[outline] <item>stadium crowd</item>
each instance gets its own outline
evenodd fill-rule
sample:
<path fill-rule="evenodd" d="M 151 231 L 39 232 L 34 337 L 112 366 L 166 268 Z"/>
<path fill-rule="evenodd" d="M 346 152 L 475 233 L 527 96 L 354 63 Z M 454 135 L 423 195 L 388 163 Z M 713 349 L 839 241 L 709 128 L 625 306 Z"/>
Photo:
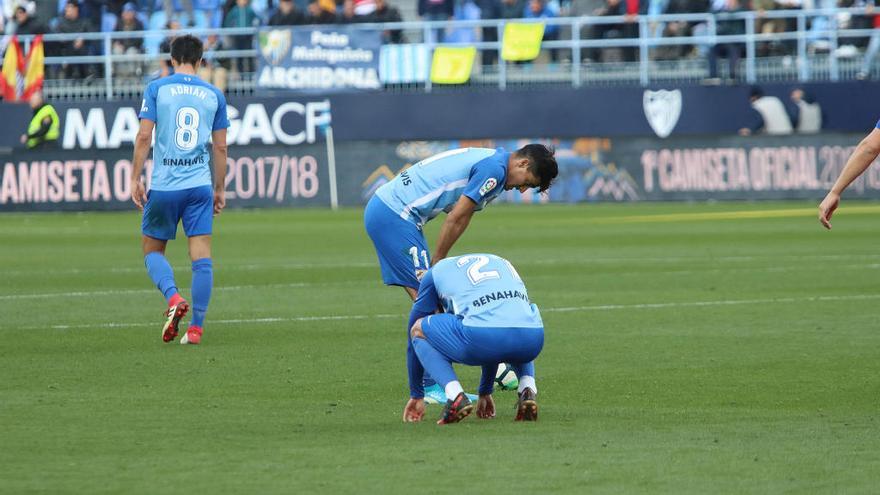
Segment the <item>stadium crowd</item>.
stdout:
<path fill-rule="evenodd" d="M 873 5 L 880 0 L 394 0 L 398 7 L 388 4 L 389 0 L 77 0 L 43 1 L 0 0 L 0 30 L 2 34 L 79 33 L 122 31 L 178 30 L 188 27 L 243 27 L 376 22 L 470 20 L 536 18 L 547 19 L 572 16 L 622 16 L 625 20 L 619 23 L 588 25 L 579 35 L 584 39 L 623 39 L 639 37 L 638 17 L 662 14 L 758 12 L 756 32 L 768 34 L 796 31 L 795 19 L 768 18 L 762 14 L 772 10 L 810 10 L 833 7 L 868 7 L 868 15 L 839 17 L 837 28 L 874 28 L 874 36 L 838 40 L 839 50 L 849 50 L 852 57 L 864 50 L 862 75 L 867 75 L 880 46 L 880 16 L 873 13 Z M 735 78 L 737 63 L 746 51 L 741 43 L 720 43 L 714 46 L 698 45 L 652 45 L 651 58 L 657 60 L 675 60 L 690 57 L 703 57 L 708 61 L 710 78 L 718 78 L 720 58 L 730 60 L 726 77 Z M 225 36 L 206 36 L 207 64 L 225 71 L 249 72 L 254 69 L 253 59 L 238 58 L 233 62 L 211 58 L 210 52 L 225 49 L 250 49 L 253 45 L 253 35 Z M 499 35 L 494 27 L 434 29 L 430 35 L 438 42 L 456 42 L 497 41 Z M 649 22 L 650 38 L 700 35 L 707 32 L 706 22 Z M 46 55 L 63 57 L 103 53 L 102 43 L 78 38 L 73 41 L 46 43 Z M 581 61 L 609 62 L 638 60 L 637 47 L 582 50 Z M 113 54 L 157 53 L 169 43 L 135 37 L 113 41 Z M 809 19 L 808 47 L 811 53 L 831 50 L 831 43 L 820 31 L 830 26 L 831 20 L 820 16 Z M 48 77 L 87 79 L 97 76 L 101 65 L 68 64 L 49 70 Z M 757 56 L 792 55 L 796 49 L 796 42 L 773 39 L 757 43 Z M 718 19 L 717 34 L 745 34 L 745 21 Z M 546 24 L 544 40 L 569 39 L 571 34 L 568 27 Z M 407 40 L 401 30 L 387 30 L 382 33 L 384 43 L 420 42 L 422 38 Z M 549 51 L 550 62 L 571 61 L 571 50 L 557 48 Z M 141 75 L 141 63 L 131 63 L 120 68 L 122 75 Z M 497 62 L 497 52 L 485 49 L 481 55 L 484 65 Z"/>

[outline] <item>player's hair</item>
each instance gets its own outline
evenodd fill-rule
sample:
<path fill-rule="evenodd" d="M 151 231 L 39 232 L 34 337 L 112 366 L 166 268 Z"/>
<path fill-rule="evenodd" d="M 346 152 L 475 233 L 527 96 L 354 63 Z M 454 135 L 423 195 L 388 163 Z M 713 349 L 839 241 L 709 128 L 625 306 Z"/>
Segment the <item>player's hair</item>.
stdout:
<path fill-rule="evenodd" d="M 171 43 L 171 58 L 181 64 L 192 64 L 194 67 L 201 60 L 203 52 L 203 45 L 200 39 L 188 34 L 180 36 L 174 38 Z"/>
<path fill-rule="evenodd" d="M 555 150 L 551 147 L 546 146 L 542 144 L 529 144 L 524 146 L 517 151 L 518 155 L 529 159 L 529 164 L 528 169 L 540 182 L 540 192 L 546 191 L 558 174 L 558 166 L 555 157 Z"/>

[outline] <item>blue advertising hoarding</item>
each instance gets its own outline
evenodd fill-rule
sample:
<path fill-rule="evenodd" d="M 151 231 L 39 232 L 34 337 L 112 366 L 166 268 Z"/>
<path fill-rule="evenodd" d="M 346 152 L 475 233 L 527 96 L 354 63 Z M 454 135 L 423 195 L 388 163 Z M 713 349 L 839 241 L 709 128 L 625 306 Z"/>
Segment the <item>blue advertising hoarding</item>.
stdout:
<path fill-rule="evenodd" d="M 259 88 L 305 92 L 322 92 L 371 90 L 379 90 L 382 86 L 379 77 L 379 56 L 381 44 L 380 32 L 359 30 L 346 26 L 332 25 L 282 28 L 261 30 L 256 38 L 258 54 L 257 84 Z"/>

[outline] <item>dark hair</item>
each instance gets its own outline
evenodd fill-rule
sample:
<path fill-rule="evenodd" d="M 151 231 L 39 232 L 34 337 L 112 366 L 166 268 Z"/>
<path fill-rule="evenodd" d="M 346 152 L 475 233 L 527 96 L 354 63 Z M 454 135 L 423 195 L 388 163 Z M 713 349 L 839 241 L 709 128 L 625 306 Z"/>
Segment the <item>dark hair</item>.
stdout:
<path fill-rule="evenodd" d="M 171 58 L 181 64 L 191 64 L 194 66 L 201 60 L 203 52 L 203 44 L 199 39 L 191 35 L 183 35 L 174 38 L 171 43 Z"/>
<path fill-rule="evenodd" d="M 555 150 L 551 147 L 546 146 L 542 144 L 529 144 L 524 146 L 517 151 L 518 155 L 529 159 L 529 164 L 528 169 L 540 182 L 540 192 L 546 191 L 558 174 L 558 166 L 554 156 Z"/>
<path fill-rule="evenodd" d="M 764 92 L 760 87 L 756 86 L 752 86 L 750 89 L 750 98 L 760 98 L 764 96 Z"/>

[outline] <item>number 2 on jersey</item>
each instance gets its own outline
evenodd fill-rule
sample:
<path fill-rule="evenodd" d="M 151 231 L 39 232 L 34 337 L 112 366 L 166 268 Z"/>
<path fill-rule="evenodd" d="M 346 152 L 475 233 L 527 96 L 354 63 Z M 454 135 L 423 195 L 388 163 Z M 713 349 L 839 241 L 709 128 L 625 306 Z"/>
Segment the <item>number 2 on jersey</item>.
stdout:
<path fill-rule="evenodd" d="M 487 256 L 479 255 L 473 256 L 463 256 L 458 259 L 457 264 L 458 267 L 463 267 L 470 264 L 467 270 L 467 275 L 472 284 L 476 285 L 485 280 L 496 279 L 501 277 L 500 273 L 496 270 L 491 270 L 481 271 L 490 261 Z M 509 262 L 503 260 L 510 273 L 516 280 L 522 282 L 518 273 Z"/>
<path fill-rule="evenodd" d="M 175 143 L 178 148 L 185 151 L 191 150 L 195 148 L 198 142 L 198 129 L 200 117 L 198 111 L 192 107 L 181 107 L 178 111 L 175 118 L 176 125 L 175 138 Z"/>

